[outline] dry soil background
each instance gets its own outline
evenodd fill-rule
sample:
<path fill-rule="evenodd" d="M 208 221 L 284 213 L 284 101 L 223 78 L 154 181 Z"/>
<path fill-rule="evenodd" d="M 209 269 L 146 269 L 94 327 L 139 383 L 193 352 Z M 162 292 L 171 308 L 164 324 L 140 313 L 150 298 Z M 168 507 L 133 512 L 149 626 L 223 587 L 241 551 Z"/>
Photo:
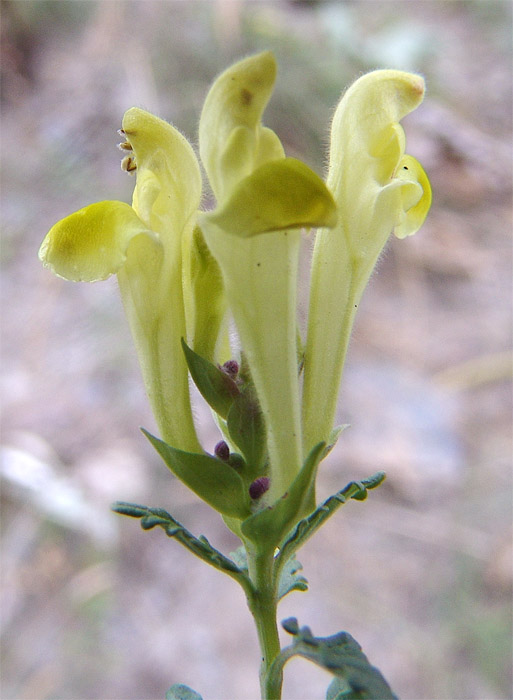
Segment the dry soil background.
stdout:
<path fill-rule="evenodd" d="M 266 123 L 277 131 L 289 152 L 323 172 L 329 117 L 344 86 L 362 72 L 380 66 L 422 71 L 430 90 L 423 106 L 405 121 L 409 149 L 427 168 L 434 190 L 433 210 L 419 235 L 405 241 L 391 241 L 361 305 L 342 391 L 339 421 L 351 424 L 322 470 L 320 490 L 324 497 L 350 480 L 385 468 L 389 479 L 367 502 L 346 505 L 300 555 L 312 589 L 283 601 L 281 618 L 294 615 L 321 636 L 348 629 L 404 700 L 504 700 L 511 697 L 511 4 L 489 1 L 292 2 L 80 1 L 2 2 L 2 444 L 2 610 L 2 700 L 146 700 L 163 697 L 171 683 L 186 682 L 210 700 L 257 700 L 257 645 L 241 591 L 158 532 L 144 534 L 136 523 L 109 514 L 109 502 L 120 499 L 161 506 L 227 553 L 237 545 L 219 520 L 169 475 L 138 431 L 139 424 L 153 428 L 114 281 L 79 286 L 56 279 L 38 265 L 37 250 L 49 226 L 66 214 L 97 199 L 130 199 L 133 182 L 119 170 L 116 133 L 125 109 L 138 104 L 172 121 L 195 143 L 200 107 L 212 78 L 236 58 L 268 47 L 276 52 L 280 73 Z M 285 697 L 292 700 L 322 699 L 329 677 L 302 661 L 293 661 L 286 676 Z M 206 411 L 199 407 L 198 418 L 206 445 L 217 441 Z"/>

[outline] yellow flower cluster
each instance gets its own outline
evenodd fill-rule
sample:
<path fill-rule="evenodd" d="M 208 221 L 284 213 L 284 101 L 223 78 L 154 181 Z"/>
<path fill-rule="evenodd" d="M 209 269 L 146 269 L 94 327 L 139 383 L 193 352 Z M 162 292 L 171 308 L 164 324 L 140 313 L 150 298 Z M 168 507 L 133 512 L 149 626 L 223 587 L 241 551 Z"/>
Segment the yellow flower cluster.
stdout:
<path fill-rule="evenodd" d="M 178 450 L 204 454 L 195 432 L 190 402 L 188 368 L 181 340 L 209 362 L 222 364 L 232 357 L 227 328 L 228 315 L 234 320 L 265 425 L 270 501 L 286 493 L 310 450 L 321 442 L 330 443 L 340 378 L 355 309 L 379 255 L 391 233 L 401 238 L 417 231 L 430 208 L 431 194 L 428 178 L 416 160 L 405 154 L 405 136 L 399 121 L 420 104 L 425 90 L 421 76 L 392 70 L 375 71 L 361 77 L 344 93 L 333 119 L 329 170 L 326 183 L 301 161 L 286 157 L 278 136 L 260 121 L 276 80 L 276 63 L 268 51 L 238 62 L 216 79 L 206 99 L 199 124 L 200 156 L 218 205 L 213 211 L 200 212 L 202 185 L 199 163 L 188 141 L 168 123 L 136 107 L 127 111 L 122 121 L 124 168 L 137 174 L 132 206 L 118 201 L 96 202 L 55 224 L 41 245 L 40 259 L 58 275 L 74 281 L 96 281 L 117 273 L 120 290 L 135 341 L 149 398 L 163 439 Z M 308 326 L 303 358 L 304 376 L 302 391 L 298 376 L 297 273 L 301 229 L 317 229 L 312 267 Z"/>

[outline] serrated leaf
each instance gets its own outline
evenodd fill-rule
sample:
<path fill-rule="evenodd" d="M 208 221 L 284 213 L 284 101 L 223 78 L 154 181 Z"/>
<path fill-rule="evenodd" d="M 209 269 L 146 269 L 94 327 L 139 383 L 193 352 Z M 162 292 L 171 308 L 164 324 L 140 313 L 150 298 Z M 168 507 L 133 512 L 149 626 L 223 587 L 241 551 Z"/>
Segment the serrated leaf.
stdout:
<path fill-rule="evenodd" d="M 173 684 L 166 693 L 166 700 L 202 700 L 202 698 L 197 692 L 193 690 L 189 687 L 182 684 Z"/>
<path fill-rule="evenodd" d="M 230 436 L 242 453 L 247 464 L 247 474 L 251 480 L 263 475 L 267 457 L 266 448 L 266 436 L 264 420 L 254 390 L 249 386 L 232 401 L 227 418 L 227 426 Z"/>
<path fill-rule="evenodd" d="M 254 514 L 241 523 L 241 530 L 244 535 L 255 542 L 266 542 L 268 547 L 275 547 L 294 525 L 308 507 L 310 502 L 315 481 L 316 470 L 325 447 L 325 443 L 321 442 L 312 449 L 299 473 L 286 493 L 272 505 Z"/>
<path fill-rule="evenodd" d="M 158 526 L 162 528 L 168 537 L 173 538 L 202 560 L 227 574 L 239 582 L 248 595 L 252 590 L 252 585 L 245 571 L 229 558 L 224 555 L 212 546 L 204 536 L 197 538 L 165 510 L 161 508 L 155 508 L 124 502 L 116 502 L 111 506 L 114 512 L 132 517 L 141 518 L 141 525 L 144 530 L 148 530 Z"/>
<path fill-rule="evenodd" d="M 234 400 L 240 393 L 239 389 L 236 383 L 228 374 L 193 351 L 182 338 L 182 346 L 191 376 L 198 389 L 211 408 L 223 418 L 226 418 Z"/>
<path fill-rule="evenodd" d="M 244 486 L 242 479 L 235 469 L 228 464 L 206 454 L 187 453 L 171 446 L 142 429 L 142 431 L 152 444 L 172 472 L 203 500 L 224 515 L 241 519 L 246 518 L 250 510 L 249 496 Z"/>
<path fill-rule="evenodd" d="M 367 490 L 376 488 L 383 482 L 386 476 L 384 472 L 380 471 L 370 477 L 359 482 L 351 482 L 341 490 L 327 499 L 310 514 L 298 522 L 282 544 L 278 558 L 287 561 L 324 523 L 335 511 L 349 499 L 364 500 L 367 495 Z"/>
<path fill-rule="evenodd" d="M 270 678 L 274 675 L 280 676 L 286 662 L 294 656 L 302 656 L 328 671 L 342 681 L 336 687 L 330 686 L 331 698 L 343 698 L 347 700 L 398 700 L 378 669 L 370 664 L 367 658 L 354 638 L 346 632 L 341 632 L 329 637 L 315 637 L 309 627 L 300 627 L 294 617 L 283 622 L 284 629 L 294 636 L 292 645 L 283 649 L 273 663 L 269 672 Z"/>
<path fill-rule="evenodd" d="M 308 583 L 306 578 L 299 573 L 303 568 L 301 563 L 293 555 L 287 562 L 281 571 L 278 589 L 278 600 L 280 600 L 289 593 L 295 590 L 300 591 L 304 591 L 308 590 Z"/>

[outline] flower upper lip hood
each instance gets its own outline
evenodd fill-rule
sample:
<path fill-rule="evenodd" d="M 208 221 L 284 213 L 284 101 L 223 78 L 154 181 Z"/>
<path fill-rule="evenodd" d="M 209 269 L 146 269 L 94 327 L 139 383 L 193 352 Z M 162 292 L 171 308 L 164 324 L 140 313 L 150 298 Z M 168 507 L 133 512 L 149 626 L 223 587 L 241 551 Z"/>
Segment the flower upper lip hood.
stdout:
<path fill-rule="evenodd" d="M 124 151 L 133 151 L 130 161 L 130 170 L 138 172 L 132 207 L 123 202 L 111 201 L 98 202 L 82 209 L 54 225 L 45 238 L 38 254 L 44 265 L 63 278 L 75 281 L 98 281 L 118 272 L 127 261 L 130 244 L 139 234 L 147 237 L 148 251 L 152 251 L 161 262 L 166 255 L 179 255 L 182 233 L 196 213 L 201 197 L 201 177 L 198 162 L 187 140 L 168 124 L 139 108 L 131 108 L 124 115 L 121 132 L 128 139 L 122 146 Z M 161 245 L 160 251 L 155 249 L 155 244 Z"/>
<path fill-rule="evenodd" d="M 165 244 L 180 248 L 182 231 L 188 225 L 198 209 L 202 190 L 201 175 L 198 162 L 192 148 L 188 142 L 179 132 L 166 122 L 139 108 L 134 107 L 128 110 L 123 117 L 122 130 L 133 150 L 137 169 L 137 178 L 133 201 L 133 206 L 141 218 L 145 221 L 166 240 Z"/>
<path fill-rule="evenodd" d="M 261 118 L 272 93 L 277 73 L 276 60 L 271 52 L 263 52 L 240 61 L 223 72 L 217 79 L 206 97 L 199 124 L 199 142 L 201 159 L 218 202 L 223 201 L 236 184 L 266 162 L 284 157 L 283 146 L 274 131 L 262 125 Z"/>

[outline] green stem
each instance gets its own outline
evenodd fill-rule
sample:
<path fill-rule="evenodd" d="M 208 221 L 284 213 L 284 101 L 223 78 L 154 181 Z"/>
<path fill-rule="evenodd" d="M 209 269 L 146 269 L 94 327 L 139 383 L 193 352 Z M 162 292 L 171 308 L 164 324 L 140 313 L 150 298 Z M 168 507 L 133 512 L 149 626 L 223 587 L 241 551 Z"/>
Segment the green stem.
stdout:
<path fill-rule="evenodd" d="M 246 543 L 247 550 L 249 575 L 254 587 L 254 591 L 248 599 L 248 604 L 256 625 L 262 658 L 260 673 L 261 700 L 281 700 L 282 674 L 270 678 L 269 671 L 273 662 L 280 652 L 280 643 L 277 622 L 277 591 L 273 574 L 274 560 L 273 551 L 259 551 L 250 543 Z"/>

